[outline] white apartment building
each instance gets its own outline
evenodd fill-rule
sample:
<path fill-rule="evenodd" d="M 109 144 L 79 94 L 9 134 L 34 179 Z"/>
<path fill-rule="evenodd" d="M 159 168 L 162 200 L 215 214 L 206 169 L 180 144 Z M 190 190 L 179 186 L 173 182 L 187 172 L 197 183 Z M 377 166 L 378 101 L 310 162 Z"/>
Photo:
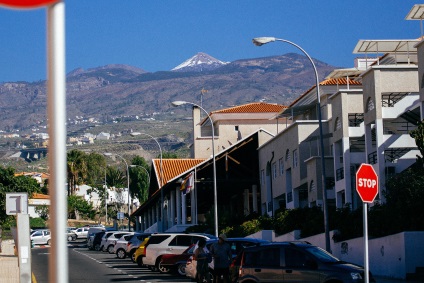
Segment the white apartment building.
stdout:
<path fill-rule="evenodd" d="M 365 54 L 365 58 L 355 61 L 356 68 L 335 70 L 320 84 L 320 89 L 324 150 L 324 169 L 321 165 L 321 159 L 316 104 L 316 87 L 309 90 L 290 105 L 282 114 L 293 120 L 292 124 L 259 148 L 259 163 L 261 182 L 262 212 L 272 216 L 279 207 L 289 208 L 322 205 L 322 175 L 324 170 L 328 205 L 340 208 L 348 204 L 355 210 L 362 204 L 356 190 L 356 172 L 361 163 L 372 164 L 379 177 L 379 194 L 375 200 L 384 202 L 384 191 L 387 178 L 406 169 L 416 161 L 416 157 L 420 152 L 408 132 L 416 128 L 423 116 L 424 91 L 419 92 L 423 87 L 424 63 L 424 56 L 417 57 L 417 49 L 424 49 L 421 40 L 360 40 L 354 50 L 354 54 Z"/>
<path fill-rule="evenodd" d="M 287 127 L 289 122 L 285 117 L 274 119 L 277 114 L 288 107 L 277 104 L 258 102 L 256 103 L 251 103 L 210 112 L 209 115 L 213 122 L 214 130 L 214 138 L 215 154 L 219 153 L 249 135 L 255 132 L 259 129 L 265 130 L 272 134 L 275 134 Z M 197 107 L 193 107 L 193 145 L 191 149 L 191 154 L 193 158 L 208 158 L 212 156 L 211 137 L 212 139 L 212 129 L 210 125 L 210 121 L 208 117 L 202 119 L 201 114 L 201 109 Z M 203 116 L 207 115 L 203 112 Z"/>

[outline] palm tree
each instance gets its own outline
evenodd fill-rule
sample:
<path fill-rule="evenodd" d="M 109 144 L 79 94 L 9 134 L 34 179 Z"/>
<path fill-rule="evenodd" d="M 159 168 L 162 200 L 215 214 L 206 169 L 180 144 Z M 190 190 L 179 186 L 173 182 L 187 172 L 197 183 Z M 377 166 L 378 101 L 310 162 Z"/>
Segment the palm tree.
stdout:
<path fill-rule="evenodd" d="M 68 191 L 68 195 L 75 195 L 76 186 L 82 182 L 85 177 L 87 173 L 87 169 L 85 157 L 86 154 L 84 152 L 77 150 L 72 150 L 67 153 L 67 171 Z"/>

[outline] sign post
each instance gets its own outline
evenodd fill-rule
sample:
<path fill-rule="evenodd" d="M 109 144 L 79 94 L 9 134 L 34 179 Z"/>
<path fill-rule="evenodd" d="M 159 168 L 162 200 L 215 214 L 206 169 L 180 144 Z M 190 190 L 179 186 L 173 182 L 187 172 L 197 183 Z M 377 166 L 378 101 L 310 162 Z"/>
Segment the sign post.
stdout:
<path fill-rule="evenodd" d="M 362 163 L 356 174 L 356 189 L 363 202 L 363 216 L 364 238 L 364 277 L 365 275 L 364 282 L 369 283 L 369 266 L 368 243 L 368 226 L 367 219 L 368 207 L 367 203 L 372 203 L 377 195 L 378 193 L 378 177 L 373 167 L 369 164 Z"/>
<path fill-rule="evenodd" d="M 50 209 L 52 232 L 52 242 L 51 253 L 49 257 L 49 282 L 55 282 L 66 283 L 69 281 L 68 276 L 68 250 L 66 238 L 60 235 L 66 230 L 67 224 L 67 201 L 64 192 L 66 181 L 66 92 L 65 51 L 65 5 L 63 0 L 0 0 L 0 6 L 5 6 L 10 8 L 25 9 L 30 9 L 43 7 L 47 7 L 47 73 L 48 77 L 47 82 L 47 117 L 49 121 L 49 133 L 50 139 L 49 143 L 50 195 L 52 204 Z"/>

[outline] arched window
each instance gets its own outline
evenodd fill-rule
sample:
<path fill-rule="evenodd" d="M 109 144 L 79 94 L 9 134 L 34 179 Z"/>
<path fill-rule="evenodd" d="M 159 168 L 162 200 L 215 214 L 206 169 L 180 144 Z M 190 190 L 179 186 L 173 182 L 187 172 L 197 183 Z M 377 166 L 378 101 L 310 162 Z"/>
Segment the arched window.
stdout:
<path fill-rule="evenodd" d="M 367 112 L 375 109 L 374 100 L 373 102 L 372 98 L 368 98 L 367 103 Z"/>

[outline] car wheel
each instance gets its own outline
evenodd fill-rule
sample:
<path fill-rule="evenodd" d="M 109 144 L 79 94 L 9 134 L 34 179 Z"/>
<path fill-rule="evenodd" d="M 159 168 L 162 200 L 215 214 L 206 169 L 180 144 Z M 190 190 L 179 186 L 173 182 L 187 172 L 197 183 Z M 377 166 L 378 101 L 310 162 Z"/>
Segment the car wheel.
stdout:
<path fill-rule="evenodd" d="M 135 249 L 134 249 L 130 251 L 129 256 L 131 259 L 131 261 L 135 263 L 136 262 L 135 257 Z"/>
<path fill-rule="evenodd" d="M 107 249 L 107 250 L 109 254 L 113 254 L 114 252 L 114 246 L 113 245 L 109 245 Z"/>
<path fill-rule="evenodd" d="M 50 245 L 51 244 L 51 240 L 50 239 L 47 241 L 47 245 Z"/>
<path fill-rule="evenodd" d="M 101 247 L 100 248 L 100 244 L 96 244 L 94 247 L 95 252 L 96 251 L 100 251 Z"/>
<path fill-rule="evenodd" d="M 158 269 L 160 273 L 169 273 L 170 271 L 170 269 L 161 265 L 161 260 L 160 260 L 157 266 L 157 270 Z"/>
<path fill-rule="evenodd" d="M 143 267 L 143 263 L 142 258 L 140 255 L 136 260 L 136 262 L 139 267 Z"/>
<path fill-rule="evenodd" d="M 184 276 L 186 275 L 185 268 L 186 268 L 186 264 L 184 263 L 180 263 L 177 267 L 177 271 L 179 275 Z"/>
<path fill-rule="evenodd" d="M 117 257 L 120 259 L 125 259 L 126 257 L 126 253 L 124 249 L 118 249 L 116 253 Z"/>
<path fill-rule="evenodd" d="M 72 236 L 68 236 L 67 239 L 68 241 L 72 241 L 73 239 L 73 237 Z"/>

